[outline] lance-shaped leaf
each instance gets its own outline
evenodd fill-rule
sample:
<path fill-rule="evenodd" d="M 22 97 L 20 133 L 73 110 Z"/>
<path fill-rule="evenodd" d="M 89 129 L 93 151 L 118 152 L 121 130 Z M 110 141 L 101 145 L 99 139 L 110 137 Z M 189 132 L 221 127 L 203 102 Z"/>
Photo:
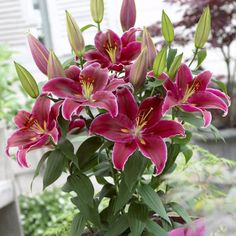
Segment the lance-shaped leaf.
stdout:
<path fill-rule="evenodd" d="M 208 39 L 210 33 L 211 27 L 211 19 L 210 8 L 208 7 L 206 7 L 203 12 L 203 13 L 200 18 L 198 23 L 195 35 L 195 47 L 198 48 L 203 48 Z"/>
<path fill-rule="evenodd" d="M 120 20 L 122 28 L 124 32 L 127 31 L 135 25 L 136 19 L 136 9 L 135 0 L 123 0 L 120 13 Z"/>
<path fill-rule="evenodd" d="M 38 85 L 37 84 L 35 80 L 28 70 L 27 71 L 24 67 L 19 64 L 15 62 L 14 62 L 16 70 L 17 73 L 23 88 L 26 92 L 27 94 L 33 98 L 34 98 L 38 97 L 39 93 Z"/>
<path fill-rule="evenodd" d="M 147 63 L 148 69 L 152 69 L 153 63 L 155 59 L 157 53 L 156 50 L 155 46 L 149 32 L 148 31 L 146 27 L 144 27 L 142 41 L 142 48 L 148 47 L 147 48 Z"/>
<path fill-rule="evenodd" d="M 95 23 L 99 23 L 98 24 L 102 22 L 104 14 L 104 1 L 102 0 L 90 0 L 90 7 L 91 15 Z"/>
<path fill-rule="evenodd" d="M 81 55 L 82 57 L 85 47 L 84 39 L 81 31 L 78 25 L 75 20 L 72 16 L 67 10 L 66 12 L 66 22 L 68 38 L 70 43 L 71 47 L 73 50 L 76 56 L 80 57 Z"/>
<path fill-rule="evenodd" d="M 28 41 L 33 58 L 36 64 L 40 71 L 46 75 L 47 75 L 47 66 L 48 62 L 49 52 L 45 46 L 37 39 L 31 34 L 29 32 L 27 39 L 28 37 Z"/>
<path fill-rule="evenodd" d="M 170 67 L 169 72 L 168 70 L 168 74 L 172 80 L 174 78 L 176 73 L 178 69 L 181 64 L 182 59 L 183 55 L 183 53 L 175 57 L 174 61 L 173 62 Z"/>
<path fill-rule="evenodd" d="M 167 49 L 166 47 L 163 47 L 156 57 L 153 65 L 153 71 L 155 75 L 155 76 L 159 76 L 162 72 L 164 72 L 166 65 Z"/>
<path fill-rule="evenodd" d="M 201 49 L 203 50 L 198 51 L 197 55 L 198 65 L 197 63 L 197 68 L 202 64 L 205 59 L 207 55 L 207 53 L 205 49 Z"/>
<path fill-rule="evenodd" d="M 50 79 L 58 77 L 65 77 L 65 75 L 63 67 L 58 58 L 53 51 L 50 51 L 50 53 L 48 63 L 48 78 Z"/>
<path fill-rule="evenodd" d="M 174 39 L 174 31 L 173 26 L 168 16 L 163 9 L 162 14 L 162 33 L 165 39 L 165 40 L 168 44 L 172 44 L 171 43 Z"/>
<path fill-rule="evenodd" d="M 130 76 L 130 81 L 136 89 L 138 89 L 142 87 L 145 81 L 147 72 L 148 71 L 147 62 L 147 47 L 146 47 L 144 48 L 143 48 L 139 56 L 132 66 L 131 65 Z"/>

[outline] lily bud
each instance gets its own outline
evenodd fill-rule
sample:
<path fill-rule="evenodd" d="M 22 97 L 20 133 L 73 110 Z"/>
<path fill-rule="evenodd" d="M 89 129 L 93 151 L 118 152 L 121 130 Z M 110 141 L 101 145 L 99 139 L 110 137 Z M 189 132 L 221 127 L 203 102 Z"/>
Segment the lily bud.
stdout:
<path fill-rule="evenodd" d="M 24 90 L 25 90 L 27 94 L 33 98 L 34 98 L 38 97 L 39 93 L 38 85 L 37 84 L 35 80 L 28 70 L 27 70 L 22 66 L 19 64 L 15 62 L 14 61 L 16 71 L 19 78 L 22 86 Z"/>
<path fill-rule="evenodd" d="M 211 27 L 211 19 L 210 8 L 208 7 L 204 9 L 203 13 L 200 18 L 198 23 L 195 35 L 195 47 L 198 48 L 203 48 L 208 39 L 210 33 Z"/>
<path fill-rule="evenodd" d="M 124 32 L 127 31 L 135 25 L 136 19 L 136 9 L 135 0 L 123 0 L 122 6 L 121 7 L 120 16 L 120 20 L 122 28 Z"/>
<path fill-rule="evenodd" d="M 91 15 L 93 19 L 94 22 L 99 24 L 100 23 L 102 22 L 104 14 L 104 1 L 102 0 L 90 0 L 90 7 Z"/>
<path fill-rule="evenodd" d="M 151 70 L 153 66 L 153 63 L 155 59 L 156 55 L 157 54 L 156 49 L 149 32 L 148 31 L 146 27 L 144 27 L 142 41 L 142 48 L 147 48 L 147 65 L 149 70 Z"/>
<path fill-rule="evenodd" d="M 37 39 L 31 34 L 29 32 L 28 37 L 28 41 L 31 52 L 34 60 L 36 64 L 40 71 L 46 75 L 47 75 L 47 66 L 48 62 L 49 52 L 45 46 Z"/>
<path fill-rule="evenodd" d="M 75 20 L 72 16 L 67 10 L 66 13 L 66 21 L 68 38 L 72 49 L 77 57 L 81 57 L 83 54 L 85 47 L 84 39 L 81 31 L 80 30 L 78 25 Z"/>
<path fill-rule="evenodd" d="M 64 69 L 63 69 L 62 65 L 59 60 L 58 58 L 53 51 L 50 51 L 48 63 L 48 70 L 47 75 L 48 73 L 48 78 L 51 79 L 57 77 L 65 77 Z"/>
<path fill-rule="evenodd" d="M 134 63 L 131 67 L 130 72 L 129 79 L 132 84 L 136 90 L 142 87 L 145 81 L 147 72 L 148 72 L 147 61 L 147 51 L 148 51 L 147 47 L 144 47 L 141 52 L 140 54 Z"/>

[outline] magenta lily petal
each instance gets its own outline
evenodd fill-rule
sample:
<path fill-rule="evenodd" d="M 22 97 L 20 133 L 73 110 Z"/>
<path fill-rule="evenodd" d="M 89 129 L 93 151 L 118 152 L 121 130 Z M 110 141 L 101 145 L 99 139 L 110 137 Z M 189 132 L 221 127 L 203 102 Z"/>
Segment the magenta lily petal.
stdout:
<path fill-rule="evenodd" d="M 168 235 L 169 236 L 204 236 L 205 234 L 205 227 L 204 223 L 202 219 L 200 219 L 193 222 L 194 225 L 185 226 L 180 228 L 175 229 L 169 232 Z"/>
<path fill-rule="evenodd" d="M 147 135 L 143 136 L 142 140 L 137 140 L 137 142 L 138 146 L 142 153 L 145 157 L 149 158 L 156 167 L 156 174 L 159 175 L 161 174 L 164 169 L 166 161 L 167 161 L 167 148 L 165 143 L 160 136 L 156 135 L 152 134 L 154 135 Z"/>
<path fill-rule="evenodd" d="M 73 114 L 79 107 L 80 105 L 81 107 L 81 104 L 73 100 L 69 99 L 65 99 L 62 106 L 62 114 L 63 116 L 66 120 L 70 120 Z"/>
<path fill-rule="evenodd" d="M 155 97 L 150 97 L 144 100 L 140 105 L 138 113 L 138 116 L 141 120 L 143 116 L 144 118 L 145 116 L 146 123 L 144 127 L 142 128 L 149 128 L 155 125 L 161 119 L 162 115 L 162 113 L 163 99 L 157 96 L 153 96 Z"/>
<path fill-rule="evenodd" d="M 87 66 L 81 71 L 80 76 L 80 81 L 81 83 L 85 82 L 89 84 L 92 83 L 93 89 L 94 94 L 96 91 L 103 90 L 106 86 L 109 80 L 108 69 L 101 69 L 101 68 L 100 64 L 96 63 L 94 63 L 92 64 Z"/>
<path fill-rule="evenodd" d="M 87 64 L 91 64 L 97 62 L 101 65 L 102 68 L 106 68 L 110 67 L 112 63 L 110 61 L 108 58 L 99 52 L 97 51 L 91 50 L 87 52 L 84 55 L 84 57 L 87 61 L 86 65 Z"/>
<path fill-rule="evenodd" d="M 121 38 L 122 46 L 124 48 L 130 43 L 136 41 L 136 32 L 141 31 L 141 29 L 134 28 L 130 28 L 128 31 L 124 32 L 124 33 Z"/>
<path fill-rule="evenodd" d="M 221 91 L 216 89 L 211 88 L 207 88 L 206 91 L 209 92 L 210 92 L 215 95 L 219 97 L 225 101 L 226 101 L 228 106 L 232 105 L 231 104 L 231 101 L 230 97 Z"/>
<path fill-rule="evenodd" d="M 71 66 L 67 69 L 66 68 L 65 73 L 66 77 L 76 81 L 79 81 L 80 73 L 81 71 L 78 66 L 73 65 Z"/>
<path fill-rule="evenodd" d="M 201 108 L 210 109 L 219 109 L 223 111 L 224 111 L 224 116 L 227 115 L 228 111 L 228 107 L 224 101 L 220 98 L 214 94 L 210 92 L 204 91 L 205 92 L 200 91 L 192 95 L 188 100 L 188 102 L 197 106 Z"/>
<path fill-rule="evenodd" d="M 77 119 L 72 120 L 69 125 L 69 131 L 76 129 L 81 129 L 85 127 L 85 123 L 84 119 L 77 118 Z"/>
<path fill-rule="evenodd" d="M 132 141 L 134 142 L 130 141 L 132 142 L 122 143 L 115 143 L 113 148 L 112 157 L 113 163 L 115 168 L 119 170 L 123 170 L 125 165 L 125 164 L 130 156 L 136 151 L 137 147 L 137 146 L 136 142 Z"/>
<path fill-rule="evenodd" d="M 27 147 L 23 148 L 21 148 L 17 151 L 16 156 L 16 158 L 20 166 L 25 167 L 29 167 L 28 162 L 27 164 L 26 156 L 27 152 L 29 152 L 31 150 L 37 149 L 42 147 L 48 142 L 49 138 L 50 137 L 46 134 L 44 135 L 36 142 L 31 145 L 27 145 Z"/>
<path fill-rule="evenodd" d="M 191 71 L 187 65 L 183 64 L 182 64 L 177 72 L 176 77 L 176 82 L 178 89 L 178 93 L 179 93 L 181 97 L 183 97 L 188 87 L 188 84 L 192 82 L 193 79 Z"/>
<path fill-rule="evenodd" d="M 117 97 L 118 107 L 119 113 L 121 113 L 127 116 L 131 120 L 135 120 L 136 117 L 138 112 L 138 107 L 134 97 L 131 92 L 126 88 L 122 88 L 124 89 L 120 89 L 117 93 Z"/>
<path fill-rule="evenodd" d="M 29 112 L 22 110 L 18 112 L 14 119 L 14 122 L 18 128 L 21 128 L 26 126 L 31 116 L 31 114 Z"/>
<path fill-rule="evenodd" d="M 204 123 L 204 127 L 208 127 L 210 125 L 212 118 L 211 114 L 210 112 L 205 110 L 206 109 L 199 108 L 189 104 L 183 104 L 179 106 L 181 107 L 180 108 L 187 112 L 200 112 L 203 116 Z"/>
<path fill-rule="evenodd" d="M 70 79 L 66 78 L 55 78 L 53 79 L 48 81 L 42 88 L 43 92 L 48 92 L 53 94 L 58 97 L 63 98 L 74 98 L 74 96 L 80 95 L 82 94 L 82 90 L 80 84 Z"/>
<path fill-rule="evenodd" d="M 123 143 L 130 142 L 134 139 L 129 131 L 133 128 L 133 123 L 129 118 L 122 114 L 118 114 L 118 116 L 114 118 L 113 118 L 108 114 L 104 114 L 97 117 L 96 118 L 92 123 L 90 127 L 90 133 L 94 133 L 103 136 L 109 140 L 116 142 L 121 142 Z"/>
<path fill-rule="evenodd" d="M 162 112 L 164 116 L 168 110 L 173 107 L 177 105 L 178 105 L 178 101 L 175 96 L 176 95 L 173 95 L 172 91 L 168 91 L 164 100 L 163 106 L 162 108 Z"/>
<path fill-rule="evenodd" d="M 46 128 L 47 122 L 49 117 L 50 105 L 50 99 L 49 99 L 45 96 L 41 95 L 43 96 L 38 97 L 35 102 L 34 106 L 32 110 L 32 114 L 34 118 L 36 118 L 39 123 L 40 126 Z"/>
<path fill-rule="evenodd" d="M 53 121 L 57 120 L 60 113 L 60 109 L 63 103 L 63 101 L 60 101 L 56 102 L 56 103 L 52 105 L 49 115 L 49 116 L 47 127 L 49 130 L 53 128 L 54 128 L 54 126 Z"/>
<path fill-rule="evenodd" d="M 141 43 L 137 42 L 131 42 L 133 43 L 129 43 L 126 47 L 122 49 L 120 57 L 120 61 L 125 65 L 129 65 L 131 61 L 135 60 L 137 58 L 141 51 Z"/>
<path fill-rule="evenodd" d="M 104 109 L 109 112 L 112 117 L 113 117 L 117 116 L 118 112 L 118 108 L 116 99 L 115 95 L 111 92 L 107 91 L 97 91 L 96 93 L 92 95 L 92 99 L 85 102 L 83 102 L 83 106 L 91 106 L 89 107 Z"/>
<path fill-rule="evenodd" d="M 158 135 L 162 138 L 172 137 L 173 136 L 180 135 L 184 136 L 185 134 L 185 130 L 183 126 L 179 123 L 175 121 L 169 120 L 160 120 L 154 127 L 153 126 L 149 132 L 148 128 L 146 131 L 145 129 L 145 133 L 151 133 L 153 132 Z"/>
<path fill-rule="evenodd" d="M 177 89 L 178 91 L 176 84 L 174 84 L 171 80 L 167 78 L 164 83 L 164 85 L 163 83 L 164 87 L 167 91 L 171 91 L 174 97 L 176 97 L 177 100 L 178 98 L 178 93 Z M 164 74 L 163 72 L 162 74 Z"/>
<path fill-rule="evenodd" d="M 112 92 L 116 90 L 121 86 L 127 85 L 128 86 L 131 84 L 127 83 L 122 79 L 111 79 L 105 89 L 106 91 L 110 91 Z"/>
<path fill-rule="evenodd" d="M 205 91 L 207 87 L 208 86 L 212 76 L 212 73 L 209 71 L 204 71 L 198 75 L 194 78 L 193 82 L 192 82 L 194 86 L 195 86 L 197 91 Z"/>
<path fill-rule="evenodd" d="M 113 64 L 119 55 L 121 44 L 121 40 L 117 34 L 111 30 L 107 30 L 105 33 L 101 32 L 97 33 L 97 34 L 95 37 L 95 45 L 99 52 L 103 53 L 102 54 L 107 56 L 110 57 L 113 62 Z M 110 53 L 110 52 L 114 53 L 112 56 Z M 114 56 L 113 58 L 111 57 Z"/>

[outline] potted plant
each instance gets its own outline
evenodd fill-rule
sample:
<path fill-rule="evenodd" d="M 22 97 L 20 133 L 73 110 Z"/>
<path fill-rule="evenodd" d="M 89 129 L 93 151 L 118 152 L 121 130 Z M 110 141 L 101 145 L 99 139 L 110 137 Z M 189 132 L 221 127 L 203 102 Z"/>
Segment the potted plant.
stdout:
<path fill-rule="evenodd" d="M 136 16 L 135 1 L 123 1 L 121 11 L 121 24 L 124 32 L 121 37 L 111 30 L 101 31 L 101 25 L 104 9 L 102 0 L 91 0 L 91 14 L 98 30 L 95 39 L 95 45 L 85 45 L 82 32 L 93 25 L 89 25 L 80 29 L 70 12 L 66 12 L 68 38 L 73 51 L 73 57 L 62 64 L 53 51 L 49 51 L 35 38 L 29 33 L 28 38 L 31 51 L 36 64 L 41 71 L 48 76 L 49 80 L 45 82 L 40 92 L 34 77 L 21 65 L 15 62 L 16 70 L 23 87 L 30 96 L 36 99 L 32 111 L 19 111 L 14 120 L 18 129 L 9 137 L 6 149 L 8 156 L 10 148 L 17 147 L 16 159 L 22 167 L 29 167 L 26 156 L 29 151 L 47 146 L 50 150 L 43 155 L 34 174 L 36 178 L 42 165 L 47 163 L 43 179 L 44 190 L 64 173 L 69 175 L 62 190 L 71 193 L 73 204 L 78 208 L 78 212 L 74 217 L 69 235 L 172 235 L 203 235 L 205 226 L 201 219 L 193 220 L 177 202 L 167 202 L 165 198 L 169 188 L 164 176 L 174 171 L 178 154 L 183 152 L 187 163 L 192 154 L 188 144 L 192 136 L 190 126 L 208 127 L 211 122 L 211 109 L 219 109 L 226 115 L 228 111 L 229 99 L 227 95 L 218 89 L 213 89 L 208 87 L 212 74 L 208 71 L 192 73 L 190 66 L 181 63 L 183 55 L 170 47 L 174 39 L 174 31 L 170 20 L 166 13 L 162 13 L 162 30 L 166 43 L 158 54 L 147 29 L 134 28 Z M 207 7 L 200 18 L 195 36 L 195 48 L 203 48 L 210 32 L 210 11 Z M 73 136 L 79 137 L 82 142 L 78 149 L 72 144 Z M 137 40 L 136 33 L 142 31 L 141 41 Z M 82 129 L 88 135 L 81 135 Z"/>

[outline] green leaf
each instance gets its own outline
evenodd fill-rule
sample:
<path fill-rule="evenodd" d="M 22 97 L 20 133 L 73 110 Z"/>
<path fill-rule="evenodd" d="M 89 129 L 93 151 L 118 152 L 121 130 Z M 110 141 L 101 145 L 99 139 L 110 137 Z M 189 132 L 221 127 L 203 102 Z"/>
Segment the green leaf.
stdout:
<path fill-rule="evenodd" d="M 125 214 L 118 216 L 114 222 L 112 222 L 108 229 L 108 230 L 105 234 L 105 236 L 118 236 L 120 235 L 129 227 L 127 219 L 127 215 Z"/>
<path fill-rule="evenodd" d="M 77 206 L 80 212 L 86 219 L 90 221 L 99 228 L 101 228 L 101 224 L 100 217 L 98 211 L 97 205 L 96 205 L 94 200 L 92 204 L 89 204 L 85 203 L 78 198 L 80 197 L 75 197 L 71 199 L 72 203 Z"/>
<path fill-rule="evenodd" d="M 176 136 L 172 138 L 173 141 L 178 144 L 184 145 L 190 142 L 190 141 L 192 137 L 192 133 L 190 131 L 186 130 L 185 129 L 185 134 L 186 136 L 184 137 L 180 136 Z"/>
<path fill-rule="evenodd" d="M 79 30 L 82 32 L 83 32 L 92 27 L 98 28 L 97 27 L 97 26 L 92 24 L 88 24 L 84 26 Z"/>
<path fill-rule="evenodd" d="M 31 192 L 32 190 L 33 182 L 38 175 L 39 175 L 40 171 L 41 168 L 44 163 L 48 157 L 51 153 L 53 151 L 49 151 L 45 153 L 41 158 L 36 168 L 32 181 L 30 186 Z"/>
<path fill-rule="evenodd" d="M 99 202 L 101 202 L 101 200 L 105 197 L 109 197 L 114 196 L 116 192 L 115 190 L 115 186 L 109 183 L 108 183 L 106 184 L 105 184 L 99 193 Z"/>
<path fill-rule="evenodd" d="M 185 163 L 187 164 L 191 158 L 193 154 L 193 152 L 191 148 L 185 145 L 183 146 L 181 146 L 181 151 L 183 154 L 185 158 Z"/>
<path fill-rule="evenodd" d="M 148 218 L 148 210 L 147 206 L 143 204 L 131 203 L 128 213 L 128 220 L 132 236 L 133 235 L 141 235 L 146 225 L 146 221 Z"/>
<path fill-rule="evenodd" d="M 23 88 L 29 96 L 33 98 L 37 98 L 39 95 L 39 91 L 38 86 L 35 80 L 28 70 L 19 64 L 15 62 L 14 61 L 16 71 L 19 78 L 22 86 Z"/>
<path fill-rule="evenodd" d="M 159 53 L 157 55 L 154 62 L 153 67 L 153 71 L 155 75 L 155 76 L 159 76 L 162 72 L 164 72 L 166 65 L 167 49 L 166 47 L 163 47 Z"/>
<path fill-rule="evenodd" d="M 65 157 L 63 153 L 58 149 L 56 149 L 50 153 L 47 159 L 46 169 L 44 174 L 43 181 L 43 189 L 44 189 L 51 184 L 57 180 L 61 175 L 63 171 L 65 162 Z"/>
<path fill-rule="evenodd" d="M 202 64 L 205 59 L 207 55 L 207 53 L 206 49 L 201 49 L 203 50 L 198 51 L 197 55 L 198 65 L 197 63 L 197 68 Z"/>
<path fill-rule="evenodd" d="M 167 71 L 168 71 L 177 53 L 177 49 L 174 49 L 170 48 L 168 52 L 167 61 Z"/>
<path fill-rule="evenodd" d="M 61 132 L 62 138 L 65 138 L 68 132 L 69 125 L 69 121 L 65 120 L 61 114 L 58 116 L 58 121 Z"/>
<path fill-rule="evenodd" d="M 173 202 L 169 204 L 173 211 L 177 213 L 178 215 L 182 217 L 187 224 L 191 223 L 192 221 L 189 215 L 185 209 L 180 205 L 177 203 Z"/>
<path fill-rule="evenodd" d="M 135 152 L 128 160 L 125 166 L 123 174 L 124 174 L 124 179 L 129 191 L 132 191 L 132 189 L 135 185 L 140 179 L 144 171 L 147 164 L 147 160 L 146 158 L 142 156 L 140 152 Z"/>
<path fill-rule="evenodd" d="M 96 136 L 93 136 L 84 141 L 80 146 L 77 151 L 76 155 L 78 159 L 79 165 L 81 169 L 83 168 L 92 156 L 101 146 L 103 144 L 103 140 L 100 138 Z"/>
<path fill-rule="evenodd" d="M 79 175 L 70 175 L 67 180 L 72 189 L 76 192 L 78 197 L 81 202 L 86 203 L 90 205 L 94 204 L 93 203 L 94 189 L 92 184 L 89 178 L 85 175 L 81 173 L 77 174 Z"/>
<path fill-rule="evenodd" d="M 211 15 L 209 6 L 203 10 L 203 14 L 201 16 L 197 25 L 197 27 L 194 38 L 195 42 L 195 47 L 198 48 L 203 48 L 208 39 L 211 29 Z"/>
<path fill-rule="evenodd" d="M 159 224 L 149 219 L 148 221 L 147 219 L 146 227 L 147 231 L 154 234 L 154 235 L 163 236 L 168 236 L 167 232 L 162 228 L 161 227 Z"/>
<path fill-rule="evenodd" d="M 72 222 L 72 224 L 70 230 L 69 236 L 78 236 L 82 235 L 83 232 L 86 224 L 86 219 L 80 214 L 76 214 Z"/>
<path fill-rule="evenodd" d="M 182 60 L 183 54 L 183 53 L 179 55 L 175 57 L 176 58 L 172 61 L 174 62 L 172 63 L 168 72 L 168 76 L 169 75 L 171 79 L 174 79 L 176 73 L 179 68 L 180 65 Z"/>
<path fill-rule="evenodd" d="M 164 175 L 169 172 L 172 168 L 172 166 L 173 166 L 180 151 L 180 145 L 178 144 L 168 144 L 168 157 L 165 167 L 164 172 L 163 170 L 162 175 Z"/>
<path fill-rule="evenodd" d="M 75 56 L 71 57 L 64 61 L 62 65 L 64 70 L 68 69 L 70 66 L 75 64 L 75 60 L 74 57 Z"/>
<path fill-rule="evenodd" d="M 191 124 L 198 128 L 204 127 L 203 126 L 203 121 L 202 117 L 196 116 L 199 114 L 194 113 L 190 113 L 184 112 L 179 110 L 177 114 L 177 117 L 182 120 Z"/>
<path fill-rule="evenodd" d="M 115 213 L 116 213 L 123 208 L 125 204 L 129 201 L 132 196 L 132 192 L 130 192 L 123 178 L 119 186 L 119 192 L 116 200 L 115 207 Z"/>
<path fill-rule="evenodd" d="M 138 190 L 138 191 L 142 198 L 145 204 L 151 208 L 154 211 L 158 214 L 164 219 L 168 222 L 170 223 L 170 220 L 167 214 L 164 206 L 160 198 L 156 192 L 148 185 L 144 184 L 141 184 L 141 185 Z"/>
<path fill-rule="evenodd" d="M 172 24 L 168 16 L 163 9 L 162 14 L 162 33 L 164 37 L 166 42 L 169 44 L 171 44 L 171 43 L 174 39 L 174 29 Z"/>
<path fill-rule="evenodd" d="M 215 79 L 211 79 L 212 82 L 218 85 L 219 88 L 226 94 L 227 94 L 227 87 L 225 83 L 221 81 Z"/>

